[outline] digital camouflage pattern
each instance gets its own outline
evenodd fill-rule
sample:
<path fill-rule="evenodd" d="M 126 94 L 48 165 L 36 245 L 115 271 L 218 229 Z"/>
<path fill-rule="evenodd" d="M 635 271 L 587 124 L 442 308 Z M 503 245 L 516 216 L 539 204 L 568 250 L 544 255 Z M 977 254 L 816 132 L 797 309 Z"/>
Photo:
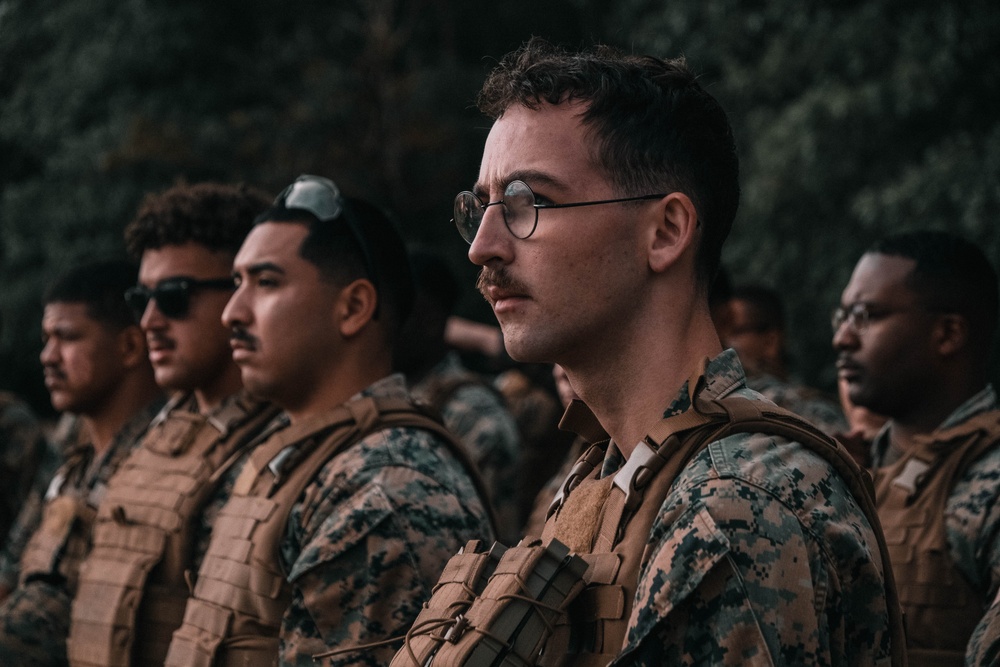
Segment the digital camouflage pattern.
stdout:
<path fill-rule="evenodd" d="M 59 563 L 49 572 L 20 572 L 21 581 L 11 594 L 0 606 L 0 665 L 31 665 L 35 667 L 60 666 L 67 664 L 65 639 L 68 633 L 73 586 L 58 571 Z M 89 505 L 96 509 L 109 479 L 128 453 L 140 442 L 149 423 L 164 404 L 162 398 L 145 407 L 124 425 L 102 457 L 95 460 L 93 447 L 87 443 L 77 443 L 67 451 L 65 463 L 58 469 L 55 479 L 63 479 L 62 485 L 53 482 L 45 498 L 46 506 L 59 497 L 71 495 L 86 498 Z M 88 534 L 78 539 L 89 540 Z"/>
<path fill-rule="evenodd" d="M 15 430 L 20 434 L 35 433 L 41 439 L 35 442 L 41 448 L 32 473 L 29 466 L 18 473 L 11 472 L 11 477 L 5 477 L 8 473 L 4 471 L 2 479 L 12 479 L 11 488 L 21 488 L 12 481 L 30 482 L 30 486 L 17 507 L 13 520 L 3 534 L 4 538 L 0 550 L 0 589 L 13 590 L 17 585 L 21 555 L 28 541 L 40 523 L 44 504 L 44 496 L 50 482 L 63 459 L 63 452 L 71 439 L 75 437 L 75 419 L 67 416 L 60 424 L 51 440 L 43 437 L 34 417 L 28 413 L 22 413 L 29 416 L 32 425 L 27 433 L 20 428 L 27 423 L 18 417 L 14 420 L 20 424 Z M 17 413 L 7 413 L 0 408 L 0 422 Z M 11 501 L 21 491 L 7 493 L 7 500 Z M 0 433 L 5 429 L 0 425 Z"/>
<path fill-rule="evenodd" d="M 955 484 L 948 498 L 945 509 L 945 527 L 951 560 L 971 585 L 984 593 L 986 600 L 993 600 L 1000 592 L 1000 442 L 969 465 Z M 937 429 L 942 430 L 957 426 L 982 413 L 1000 409 L 997 393 L 990 384 L 957 408 Z M 900 453 L 890 445 L 891 420 L 873 441 L 872 458 L 875 467 L 889 465 L 900 457 Z M 1000 645 L 1000 637 L 987 637 L 988 642 L 995 640 Z"/>
<path fill-rule="evenodd" d="M 827 397 L 819 391 L 810 387 L 782 379 L 766 373 L 747 373 L 746 383 L 749 388 L 759 393 L 777 405 L 793 412 L 812 423 L 823 432 L 833 437 L 848 431 L 848 424 L 838 403 Z"/>
<path fill-rule="evenodd" d="M 984 615 L 968 643 L 966 654 L 966 667 L 1000 667 L 1000 600 L 994 602 Z"/>
<path fill-rule="evenodd" d="M 402 636 L 409 628 L 449 557 L 469 539 L 493 539 L 488 516 L 464 467 L 432 433 L 416 429 L 392 428 L 370 435 L 331 459 L 318 473 L 291 511 L 278 562 L 293 587 L 293 601 L 282 619 L 280 665 L 312 666 L 314 654 L 330 649 Z M 388 647 L 334 656 L 319 664 L 331 665 L 387 665 L 399 644 Z M 364 396 L 407 397 L 403 376 L 394 374 L 373 384 L 355 398 Z"/>
<path fill-rule="evenodd" d="M 28 405 L 9 392 L 0 392 L 0 486 L 0 540 L 4 540 L 14 522 L 31 487 L 31 483 L 46 451 L 46 445 L 38 422 Z"/>
<path fill-rule="evenodd" d="M 499 393 L 482 382 L 463 382 L 447 395 L 441 405 L 434 405 L 440 412 L 444 424 L 464 446 L 478 469 L 489 491 L 501 539 L 517 541 L 519 530 L 517 499 L 520 438 L 517 425 Z M 427 400 L 435 393 L 434 388 L 460 382 L 472 373 L 463 366 L 457 354 L 452 352 L 434 366 L 424 378 L 412 387 L 412 393 L 419 400 Z"/>
<path fill-rule="evenodd" d="M 826 461 L 797 443 L 759 434 L 737 434 L 708 445 L 685 466 L 670 490 L 653 525 L 623 651 L 615 665 L 868 665 L 889 663 L 891 639 L 880 556 L 874 532 L 843 480 Z M 707 396 L 739 395 L 760 398 L 745 385 L 744 371 L 731 349 L 710 362 L 706 370 Z M 613 475 L 625 461 L 614 445 L 610 446 L 601 476 Z M 686 384 L 665 415 L 679 414 L 691 406 Z"/>

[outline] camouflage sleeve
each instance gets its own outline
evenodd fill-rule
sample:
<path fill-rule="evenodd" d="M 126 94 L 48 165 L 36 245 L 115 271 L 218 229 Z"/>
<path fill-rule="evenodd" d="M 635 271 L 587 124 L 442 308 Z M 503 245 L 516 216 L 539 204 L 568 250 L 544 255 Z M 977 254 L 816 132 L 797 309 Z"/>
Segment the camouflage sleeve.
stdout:
<path fill-rule="evenodd" d="M 43 454 L 44 442 L 38 422 L 26 404 L 8 394 L 0 393 L 0 477 L 5 481 L 0 491 L 0 535 L 5 535 L 15 521 L 23 501 L 30 489 L 30 485 Z"/>
<path fill-rule="evenodd" d="M 17 583 L 22 552 L 41 521 L 44 504 L 44 497 L 50 482 L 62 462 L 62 456 L 54 444 L 46 442 L 43 451 L 43 455 L 35 474 L 30 490 L 24 499 L 17 517 L 9 529 L 0 554 L 0 586 L 13 589 Z"/>
<path fill-rule="evenodd" d="M 888 652 L 888 635 L 881 574 L 859 537 L 858 523 L 847 516 L 840 534 L 820 545 L 812 527 L 802 522 L 796 511 L 775 498 L 771 490 L 740 479 L 716 478 L 684 491 L 681 498 L 670 499 L 650 538 L 655 546 L 642 570 L 623 657 L 615 664 L 738 665 L 817 665 L 840 664 L 843 650 L 854 652 L 844 664 L 873 664 Z M 828 484 L 812 490 L 819 497 L 832 492 Z M 829 512 L 843 500 L 834 498 Z M 843 576 L 857 577 L 847 582 Z"/>
<path fill-rule="evenodd" d="M 473 385 L 467 385 L 459 388 L 443 408 L 442 417 L 445 424 L 457 437 L 466 448 L 473 461 L 477 466 L 487 487 L 496 515 L 502 539 L 518 538 L 517 495 L 518 485 L 517 476 L 520 447 L 520 436 L 514 419 L 495 393 L 484 387 Z"/>
<path fill-rule="evenodd" d="M 988 599 L 992 599 L 1000 589 L 1000 447 L 996 447 L 971 465 L 961 480 L 957 482 L 948 500 L 946 511 L 946 529 L 953 560 L 969 581 L 986 592 Z"/>
<path fill-rule="evenodd" d="M 971 637 L 967 647 L 965 663 L 967 667 L 1000 667 L 1000 600 L 995 600 L 993 605 L 989 608 Z"/>
<path fill-rule="evenodd" d="M 405 635 L 449 557 L 467 540 L 484 534 L 485 517 L 480 509 L 471 513 L 462 503 L 461 496 L 448 488 L 455 478 L 457 462 L 438 458 L 436 475 L 406 465 L 368 458 L 357 445 L 328 464 L 289 518 L 290 547 L 282 554 L 293 589 L 293 601 L 282 622 L 280 665 L 313 665 L 312 655 L 330 649 L 345 648 Z M 400 643 L 396 642 L 384 648 L 345 653 L 328 660 L 327 665 L 388 665 Z M 398 431 L 388 431 L 365 439 L 364 443 L 373 443 L 373 437 L 399 437 Z M 469 480 L 463 478 L 469 497 L 476 497 Z"/>

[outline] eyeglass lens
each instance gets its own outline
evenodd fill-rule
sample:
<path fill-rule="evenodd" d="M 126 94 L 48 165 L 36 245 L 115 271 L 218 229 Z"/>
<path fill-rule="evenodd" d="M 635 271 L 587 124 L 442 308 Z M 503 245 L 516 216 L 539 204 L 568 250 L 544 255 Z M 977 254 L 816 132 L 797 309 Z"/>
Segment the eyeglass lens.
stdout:
<path fill-rule="evenodd" d="M 834 332 L 838 331 L 845 322 L 857 333 L 863 333 L 867 327 L 869 318 L 869 314 L 867 308 L 862 304 L 856 304 L 848 308 L 839 307 L 834 310 L 831 321 Z"/>
<path fill-rule="evenodd" d="M 535 195 L 526 183 L 516 180 L 508 184 L 500 201 L 485 203 L 474 193 L 465 191 L 458 194 L 454 204 L 454 220 L 461 236 L 471 244 L 477 234 L 486 210 L 490 206 L 499 205 L 507 228 L 516 238 L 523 239 L 528 238 L 533 232 L 537 223 L 537 210 L 535 206 Z"/>

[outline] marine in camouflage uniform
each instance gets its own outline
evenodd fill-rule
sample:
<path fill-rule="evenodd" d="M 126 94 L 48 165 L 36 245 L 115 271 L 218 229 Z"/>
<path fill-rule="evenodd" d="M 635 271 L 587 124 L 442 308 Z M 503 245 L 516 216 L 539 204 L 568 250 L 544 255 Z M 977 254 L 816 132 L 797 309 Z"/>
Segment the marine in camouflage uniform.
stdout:
<path fill-rule="evenodd" d="M 3 482 L 3 488 L 0 492 L 0 540 L 4 539 L 13 524 L 30 489 L 32 481 L 45 453 L 46 445 L 37 420 L 25 403 L 9 392 L 0 392 L 0 478 Z"/>
<path fill-rule="evenodd" d="M 981 620 L 973 634 L 967 646 L 965 663 L 967 667 L 997 667 L 1000 663 L 1000 604 L 995 600 Z"/>
<path fill-rule="evenodd" d="M 95 459 L 93 446 L 86 442 L 75 445 L 67 452 L 66 461 L 57 471 L 47 491 L 41 524 L 24 550 L 18 586 L 0 607 L 0 665 L 66 665 L 65 639 L 69 629 L 70 605 L 76 589 L 79 564 L 89 549 L 91 537 L 88 516 L 92 518 L 106 490 L 107 481 L 130 451 L 138 444 L 152 419 L 163 405 L 162 399 L 150 404 L 133 416 L 119 432 L 105 453 Z M 46 552 L 52 556 L 47 562 L 35 559 L 36 549 L 43 559 Z M 81 508 L 79 512 L 69 509 L 77 506 Z"/>
<path fill-rule="evenodd" d="M 0 600 L 16 587 L 21 552 L 40 521 L 44 494 L 51 479 L 63 459 L 61 446 L 43 435 L 40 426 L 26 404 L 10 394 L 0 392 L 0 453 L 4 461 L 0 465 L 0 479 L 6 480 L 0 520 Z"/>
<path fill-rule="evenodd" d="M 907 624 L 907 656 L 910 667 L 963 665 L 971 635 L 1000 588 L 1000 405 L 984 364 L 997 329 L 1000 292 L 996 270 L 977 244 L 944 231 L 917 230 L 882 238 L 869 247 L 856 264 L 833 317 L 833 346 L 838 352 L 838 371 L 850 402 L 889 418 L 872 442 L 871 457 L 878 508 Z"/>
<path fill-rule="evenodd" d="M 489 518 L 465 469 L 435 434 L 412 428 L 390 428 L 365 437 L 324 464 L 292 508 L 280 543 L 278 563 L 291 588 L 291 601 L 280 622 L 280 665 L 313 665 L 313 656 L 331 647 L 344 648 L 402 636 L 412 623 L 448 558 L 467 540 L 491 535 Z M 408 400 L 403 377 L 395 374 L 374 384 L 352 400 L 367 396 Z M 396 648 L 392 646 L 333 657 L 326 664 L 385 664 Z M 176 632 L 167 665 L 190 664 L 187 649 L 190 626 Z M 197 579 L 211 578 L 213 546 Z M 311 438 L 323 430 L 321 423 L 303 435 Z M 217 528 L 214 540 L 227 537 Z M 194 599 L 198 601 L 201 588 L 196 588 Z M 270 437 L 282 437 L 282 429 Z"/>
<path fill-rule="evenodd" d="M 914 581 L 907 577 L 898 577 L 904 611 L 910 610 L 909 637 L 913 648 L 928 646 L 939 649 L 942 632 L 959 656 L 966 642 L 954 626 L 941 627 L 934 617 L 919 616 L 919 608 L 930 601 L 954 607 L 952 617 L 957 618 L 970 603 L 970 596 L 979 602 L 970 605 L 976 610 L 1000 594 L 1000 403 L 993 387 L 988 386 L 959 407 L 933 432 L 926 436 L 926 443 L 939 443 L 936 448 L 960 442 L 953 434 L 961 433 L 960 439 L 967 439 L 970 434 L 962 431 L 975 419 L 985 419 L 993 423 L 993 429 L 986 428 L 975 438 L 984 450 L 951 480 L 934 478 L 934 468 L 922 472 L 923 480 L 917 483 L 921 493 L 928 493 L 930 485 L 953 484 L 945 493 L 943 509 L 946 560 L 939 562 L 938 546 L 927 552 L 918 544 L 913 530 L 896 524 L 892 515 L 886 513 L 883 519 L 887 537 L 895 548 L 896 557 L 906 560 L 913 558 L 927 562 L 927 581 Z M 878 485 L 880 506 L 888 501 L 891 489 L 905 482 L 887 479 L 888 466 L 902 462 L 904 455 L 890 445 L 891 423 L 873 440 L 872 453 L 876 480 L 882 479 L 884 484 Z M 982 644 L 1000 640 L 992 634 L 1000 629 L 988 616 L 980 624 L 980 633 L 968 646 L 969 652 L 988 651 Z M 941 587 L 941 595 L 931 599 L 922 592 L 928 584 L 952 581 L 957 585 Z M 931 663 L 947 664 L 944 655 L 930 657 Z M 959 576 L 947 572 L 949 562 Z M 942 468 L 948 463 L 942 458 L 937 464 Z"/>
<path fill-rule="evenodd" d="M 536 665 L 589 665 L 614 658 L 615 665 L 864 665 L 889 664 L 893 636 L 885 597 L 886 583 L 876 535 L 847 482 L 825 457 L 798 443 L 774 435 L 734 434 L 706 445 L 683 466 L 664 497 L 643 497 L 643 503 L 652 502 L 655 513 L 638 570 L 638 585 L 627 616 L 622 647 L 596 644 L 600 659 L 587 648 L 587 636 L 601 635 L 601 624 L 575 626 L 577 614 L 615 619 L 614 585 L 593 593 L 581 592 L 582 607 L 569 606 L 570 652 L 560 658 L 558 645 L 546 645 Z M 729 350 L 707 364 L 699 402 L 738 396 L 770 405 L 746 387 L 744 374 L 735 353 Z M 590 538 L 574 546 L 580 526 L 577 518 L 563 525 L 558 514 L 549 517 L 543 539 L 554 536 L 580 555 L 591 552 Z M 597 481 L 618 475 L 627 464 L 614 443 L 608 443 Z M 692 409 L 687 383 L 663 416 L 687 415 Z M 629 589 L 627 574 L 613 581 Z M 476 626 L 485 637 L 498 628 Z M 443 647 L 433 665 L 455 664 L 441 658 Z M 569 499 L 584 486 L 570 486 Z M 613 504 L 605 499 L 601 506 L 606 513 Z M 401 650 L 398 664 L 409 664 Z"/>
<path fill-rule="evenodd" d="M 830 436 L 835 436 L 846 431 L 847 423 L 839 406 L 816 389 L 781 379 L 768 373 L 748 373 L 746 380 L 747 386 L 774 403 L 806 419 Z"/>
<path fill-rule="evenodd" d="M 841 477 L 825 461 L 797 443 L 762 435 L 734 435 L 710 445 L 687 464 L 669 491 L 650 534 L 649 559 L 644 563 L 621 664 L 715 664 L 862 665 L 887 661 L 891 648 L 884 579 L 873 530 Z M 736 355 L 726 351 L 705 369 L 708 396 L 738 395 L 753 398 Z M 610 446 L 601 476 L 613 475 L 625 462 Z M 678 414 L 691 406 L 686 386 L 665 415 Z"/>
<path fill-rule="evenodd" d="M 414 299 L 406 248 L 386 213 L 366 201 L 341 196 L 332 180 L 301 175 L 258 220 L 233 261 L 236 289 L 222 314 L 246 390 L 285 409 L 289 422 L 260 437 L 248 455 L 213 526 L 212 537 L 187 604 L 183 625 L 174 633 L 166 661 L 170 667 L 257 665 L 313 665 L 313 656 L 328 649 L 347 651 L 324 659 L 324 664 L 383 664 L 394 648 L 358 651 L 358 644 L 402 638 L 448 557 L 464 540 L 491 535 L 487 500 L 468 473 L 474 466 L 446 429 L 413 404 L 402 375 L 392 374 L 393 348 Z"/>
<path fill-rule="evenodd" d="M 496 518 L 499 537 L 507 541 L 516 541 L 519 536 L 518 510 L 517 503 L 520 438 L 517 426 L 498 392 L 477 378 L 462 364 L 456 352 L 450 352 L 410 390 L 418 400 L 425 401 L 440 412 L 445 426 L 454 433 L 465 447 L 486 483 Z"/>

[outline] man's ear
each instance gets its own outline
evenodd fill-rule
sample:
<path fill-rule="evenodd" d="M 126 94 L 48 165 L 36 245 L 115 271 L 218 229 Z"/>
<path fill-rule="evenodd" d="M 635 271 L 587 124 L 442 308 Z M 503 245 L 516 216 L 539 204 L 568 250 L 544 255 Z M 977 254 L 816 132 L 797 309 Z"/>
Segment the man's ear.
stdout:
<path fill-rule="evenodd" d="M 145 336 L 141 328 L 137 325 L 130 325 L 121 330 L 118 336 L 118 344 L 123 366 L 128 368 L 132 368 L 148 362 L 148 350 L 146 344 Z"/>
<path fill-rule="evenodd" d="M 659 273 L 674 265 L 685 252 L 696 243 L 698 224 L 697 212 L 693 203 L 688 196 L 680 192 L 672 192 L 656 203 L 657 218 L 652 242 L 649 249 L 649 263 L 652 270 Z"/>
<path fill-rule="evenodd" d="M 335 305 L 335 321 L 338 330 L 343 337 L 350 338 L 360 333 L 372 319 L 376 310 L 378 302 L 378 296 L 374 286 L 368 279 L 357 279 L 342 289 Z"/>
<path fill-rule="evenodd" d="M 934 344 L 941 355 L 947 357 L 951 356 L 963 350 L 968 343 L 969 331 L 969 324 L 967 318 L 957 313 L 950 313 L 937 316 L 932 332 Z"/>

